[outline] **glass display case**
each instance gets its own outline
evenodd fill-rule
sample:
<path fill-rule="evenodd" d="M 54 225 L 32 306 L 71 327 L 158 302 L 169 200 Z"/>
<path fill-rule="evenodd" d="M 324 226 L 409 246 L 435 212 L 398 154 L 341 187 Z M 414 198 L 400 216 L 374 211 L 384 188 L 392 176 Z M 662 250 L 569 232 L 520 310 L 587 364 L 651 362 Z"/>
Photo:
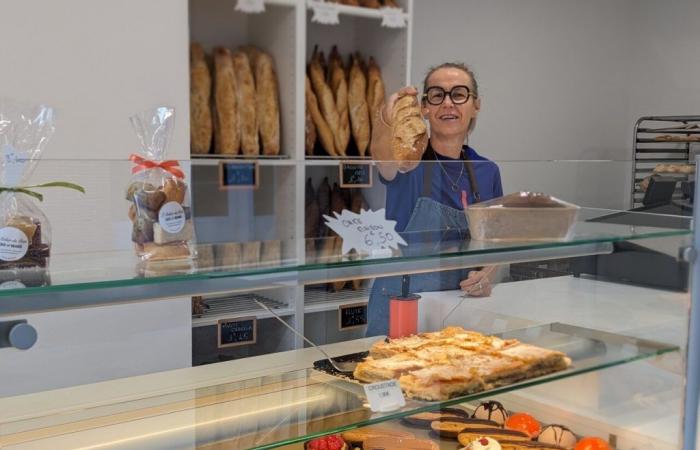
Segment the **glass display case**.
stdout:
<path fill-rule="evenodd" d="M 190 296 L 205 302 L 207 309 L 192 316 L 202 327 L 252 317 L 256 329 L 236 331 L 228 344 L 249 342 L 248 330 L 265 349 L 250 358 L 212 358 L 220 363 L 0 397 L 0 447 L 9 449 L 302 448 L 312 439 L 381 424 L 379 434 L 408 433 L 446 449 L 458 448 L 458 439 L 441 437 L 410 417 L 455 407 L 469 416 L 482 401 L 497 400 L 512 412 L 529 413 L 543 425 L 564 424 L 580 437 L 597 436 L 616 449 L 683 447 L 680 431 L 683 413 L 689 322 L 692 223 L 688 217 L 655 215 L 592 207 L 580 185 L 605 176 L 611 165 L 623 169 L 629 162 L 498 162 L 502 172 L 528 182 L 528 191 L 544 191 L 581 207 L 569 234 L 563 239 L 476 241 L 448 227 L 398 234 L 406 243 L 371 252 L 323 251 L 332 235 L 305 233 L 307 197 L 296 189 L 307 179 L 315 187 L 326 180 L 331 185 L 342 181 L 343 171 L 338 161 L 315 163 L 287 160 L 255 163 L 260 179 L 257 187 L 226 189 L 219 162 L 180 163 L 193 177 L 193 215 L 197 239 L 192 260 L 157 262 L 138 261 L 122 228 L 128 225 L 123 193 L 130 169 L 126 162 L 101 163 L 112 187 L 102 191 L 104 244 L 99 250 L 61 251 L 60 234 L 44 282 L 33 285 L 17 273 L 0 292 L 0 314 L 13 320 L 32 315 Z M 367 401 L 365 383 L 329 370 L 324 356 L 284 327 L 272 328 L 275 319 L 251 299 L 262 297 L 292 328 L 322 345 L 330 355 L 362 361 L 383 336 L 365 336 L 372 278 L 402 277 L 488 266 L 514 267 L 525 264 L 544 270 L 555 260 L 563 269 L 554 277 L 502 278 L 489 297 L 468 297 L 458 289 L 420 289 L 417 310 L 416 332 L 429 333 L 456 327 L 492 336 L 488 342 L 504 342 L 505 349 L 493 348 L 489 355 L 523 344 L 565 355 L 566 366 L 539 372 L 532 366 L 505 380 L 482 383 L 478 389 L 459 389 L 442 399 L 425 401 L 404 386 L 405 404 L 374 413 Z M 384 212 L 384 187 L 374 169 L 369 187 L 347 188 L 363 194 L 365 210 Z M 247 242 L 258 242 L 256 258 L 227 260 L 223 255 Z M 464 357 L 452 355 L 440 364 L 432 361 L 393 374 L 404 375 Z M 558 191 L 552 187 L 548 172 L 573 181 Z M 82 217 L 90 203 L 71 205 L 65 217 Z M 215 194 L 221 196 L 220 211 L 203 204 Z M 262 247 L 273 241 L 274 257 L 263 257 Z M 70 170 L 98 170 L 86 161 Z M 220 309 L 227 298 L 238 310 Z M 359 307 L 360 319 L 343 309 Z M 529 358 L 509 357 L 508 361 L 526 363 Z M 351 280 L 363 280 L 355 290 Z M 438 377 L 433 384 L 449 383 Z"/>

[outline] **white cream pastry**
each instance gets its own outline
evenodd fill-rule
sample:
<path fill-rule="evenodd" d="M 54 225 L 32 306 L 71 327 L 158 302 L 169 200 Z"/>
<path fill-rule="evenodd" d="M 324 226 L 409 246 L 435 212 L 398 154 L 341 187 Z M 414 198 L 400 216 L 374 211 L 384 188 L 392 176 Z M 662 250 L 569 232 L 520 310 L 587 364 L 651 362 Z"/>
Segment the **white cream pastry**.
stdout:
<path fill-rule="evenodd" d="M 577 441 L 576 435 L 568 428 L 562 425 L 547 425 L 542 431 L 538 437 L 537 442 L 557 445 L 569 449 L 573 449 Z"/>
<path fill-rule="evenodd" d="M 466 447 L 460 450 L 501 450 L 501 446 L 497 440 L 487 437 L 482 437 L 473 441 Z"/>
<path fill-rule="evenodd" d="M 504 406 L 499 401 L 488 401 L 480 404 L 474 411 L 472 417 L 479 419 L 490 420 L 495 422 L 502 426 L 505 422 L 509 415 Z"/>

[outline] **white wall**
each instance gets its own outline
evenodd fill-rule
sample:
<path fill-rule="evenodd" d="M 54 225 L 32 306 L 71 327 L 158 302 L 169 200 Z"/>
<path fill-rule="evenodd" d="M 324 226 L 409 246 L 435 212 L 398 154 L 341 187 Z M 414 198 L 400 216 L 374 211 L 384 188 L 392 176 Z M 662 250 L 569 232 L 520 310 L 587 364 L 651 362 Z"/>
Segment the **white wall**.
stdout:
<path fill-rule="evenodd" d="M 482 98 L 482 111 L 471 143 L 479 152 L 497 161 L 601 159 L 630 161 L 633 125 L 637 117 L 647 113 L 691 114 L 699 103 L 698 74 L 700 70 L 699 5 L 691 0 L 654 1 L 610 0 L 443 0 L 432 2 L 417 0 L 415 4 L 414 63 L 412 73 L 413 84 L 420 85 L 429 66 L 451 60 L 464 61 L 475 68 Z M 505 192 L 523 189 L 542 190 L 586 206 L 626 208 L 629 196 L 631 166 L 628 162 L 565 164 L 502 164 Z M 663 100 L 655 99 L 648 91 L 660 86 Z"/>
<path fill-rule="evenodd" d="M 175 159 L 189 158 L 188 101 L 188 29 L 186 0 L 60 0 L 3 0 L 0 27 L 2 66 L 0 73 L 0 95 L 53 106 L 56 110 L 56 133 L 46 147 L 44 159 L 31 181 L 40 182 L 61 179 L 83 184 L 89 192 L 83 196 L 72 191 L 48 190 L 42 208 L 53 224 L 53 253 L 106 250 L 129 246 L 128 230 L 119 235 L 119 220 L 128 228 L 126 213 L 128 205 L 122 198 L 131 166 L 125 163 L 108 163 L 104 160 L 125 159 L 139 148 L 128 119 L 132 114 L 160 105 L 175 106 L 177 119 L 168 157 Z M 191 357 L 190 300 L 183 299 L 68 311 L 54 314 L 21 315 L 38 328 L 39 341 L 33 349 L 20 353 L 12 349 L 0 349 L 0 379 L 7 380 L 0 395 L 52 388 L 187 366 Z"/>

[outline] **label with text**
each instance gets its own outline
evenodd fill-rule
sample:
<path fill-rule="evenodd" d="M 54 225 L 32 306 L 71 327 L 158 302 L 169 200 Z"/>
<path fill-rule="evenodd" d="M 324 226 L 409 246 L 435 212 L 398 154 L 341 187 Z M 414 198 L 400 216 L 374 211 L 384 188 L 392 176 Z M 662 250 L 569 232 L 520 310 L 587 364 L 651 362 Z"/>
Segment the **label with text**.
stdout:
<path fill-rule="evenodd" d="M 163 230 L 169 233 L 179 233 L 183 228 L 185 224 L 186 218 L 185 212 L 181 205 L 178 202 L 172 201 L 163 205 L 159 210 L 158 221 Z"/>
<path fill-rule="evenodd" d="M 327 25 L 336 25 L 340 23 L 339 18 L 339 10 L 335 4 L 318 1 L 310 1 L 309 3 L 313 12 L 312 22 Z"/>
<path fill-rule="evenodd" d="M 397 380 L 391 380 L 374 383 L 364 385 L 364 390 L 372 412 L 386 412 L 396 410 L 406 405 L 405 398 Z"/>
<path fill-rule="evenodd" d="M 256 189 L 259 184 L 259 167 L 257 161 L 250 162 L 234 161 L 222 161 L 219 168 L 220 176 L 219 184 L 221 189 Z"/>
<path fill-rule="evenodd" d="M 4 227 L 0 229 L 0 260 L 11 262 L 19 260 L 24 257 L 27 252 L 29 245 L 29 241 L 24 232 L 17 228 L 13 227 Z"/>
<path fill-rule="evenodd" d="M 253 13 L 251 14 L 261 13 L 265 12 L 265 5 L 264 0 L 237 0 L 235 11 L 246 13 Z"/>
<path fill-rule="evenodd" d="M 339 330 L 353 329 L 367 325 L 368 321 L 368 302 L 361 303 L 339 306 Z"/>
<path fill-rule="evenodd" d="M 257 319 L 254 317 L 244 317 L 246 318 L 226 319 L 219 320 L 218 325 L 218 347 L 221 348 L 238 346 L 256 343 L 257 339 Z"/>
<path fill-rule="evenodd" d="M 17 150 L 9 144 L 5 144 L 2 149 L 2 158 L 4 185 L 7 186 L 15 186 L 19 185 L 22 179 L 28 160 L 24 158 L 22 158 Z"/>
<path fill-rule="evenodd" d="M 340 188 L 372 187 L 372 163 L 368 162 L 357 162 L 341 161 L 339 165 Z"/>
<path fill-rule="evenodd" d="M 406 241 L 395 231 L 396 221 L 385 219 L 385 210 L 372 211 L 363 209 L 359 214 L 344 209 L 340 214 L 334 212 L 334 217 L 323 215 L 326 225 L 338 234 L 343 239 L 342 254 L 346 254 L 354 249 L 361 254 L 376 255 L 380 250 L 399 249 L 398 245 L 407 245 Z"/>

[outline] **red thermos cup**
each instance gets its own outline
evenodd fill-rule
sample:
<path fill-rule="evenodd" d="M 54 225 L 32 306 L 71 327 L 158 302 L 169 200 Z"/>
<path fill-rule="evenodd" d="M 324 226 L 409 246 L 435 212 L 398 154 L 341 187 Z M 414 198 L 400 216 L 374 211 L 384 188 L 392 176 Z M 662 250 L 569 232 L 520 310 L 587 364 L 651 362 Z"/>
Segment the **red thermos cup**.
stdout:
<path fill-rule="evenodd" d="M 412 294 L 408 294 L 410 295 L 393 297 L 390 299 L 389 332 L 389 337 L 393 339 L 417 334 L 418 322 L 418 302 L 420 296 Z"/>

